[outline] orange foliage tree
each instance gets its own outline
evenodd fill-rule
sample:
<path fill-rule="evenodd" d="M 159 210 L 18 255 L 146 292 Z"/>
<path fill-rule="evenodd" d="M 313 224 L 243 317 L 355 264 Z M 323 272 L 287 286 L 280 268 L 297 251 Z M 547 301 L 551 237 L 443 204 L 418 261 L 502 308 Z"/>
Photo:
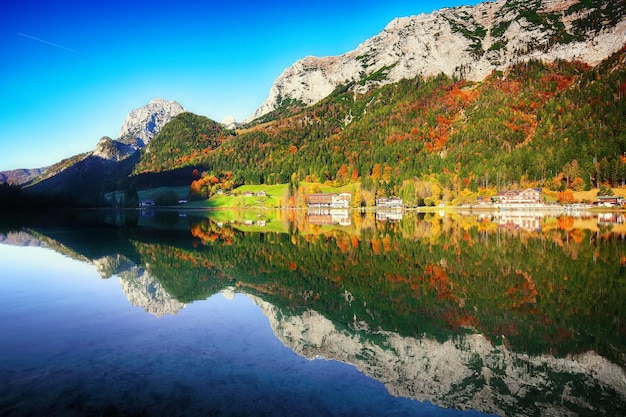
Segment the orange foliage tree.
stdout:
<path fill-rule="evenodd" d="M 557 200 L 558 198 L 558 202 L 565 203 L 573 203 L 576 201 L 574 196 L 572 190 L 568 189 L 558 193 Z"/>

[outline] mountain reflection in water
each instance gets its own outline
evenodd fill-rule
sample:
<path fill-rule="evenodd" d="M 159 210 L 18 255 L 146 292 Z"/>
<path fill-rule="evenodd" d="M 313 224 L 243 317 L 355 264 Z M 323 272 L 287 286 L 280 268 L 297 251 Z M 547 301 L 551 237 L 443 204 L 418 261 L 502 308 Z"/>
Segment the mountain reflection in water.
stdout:
<path fill-rule="evenodd" d="M 306 211 L 257 211 L 199 212 L 110 212 L 76 215 L 59 225 L 46 220 L 29 219 L 6 230 L 0 239 L 7 244 L 45 246 L 74 259 L 93 263 L 102 277 L 117 276 L 128 301 L 157 317 L 176 314 L 186 305 L 219 294 L 245 294 L 266 316 L 276 337 L 296 354 L 309 358 L 323 357 L 351 364 L 365 374 L 383 383 L 391 394 L 454 409 L 474 410 L 506 416 L 579 415 L 619 415 L 626 406 L 626 330 L 624 326 L 626 227 L 617 215 L 579 213 L 575 216 L 550 217 L 534 213 L 517 212 L 473 214 L 380 212 L 310 213 Z"/>

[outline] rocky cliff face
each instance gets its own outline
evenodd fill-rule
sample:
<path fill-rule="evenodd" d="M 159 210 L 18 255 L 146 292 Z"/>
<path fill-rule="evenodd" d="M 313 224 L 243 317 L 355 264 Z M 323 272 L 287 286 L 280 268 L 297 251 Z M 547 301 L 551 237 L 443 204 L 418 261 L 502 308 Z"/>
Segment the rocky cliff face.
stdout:
<path fill-rule="evenodd" d="M 125 256 L 117 254 L 96 259 L 91 261 L 98 271 L 102 278 L 107 279 L 113 276 L 118 276 L 120 281 L 121 288 L 131 305 L 142 308 L 148 313 L 157 317 L 161 317 L 167 314 L 175 314 L 186 306 L 170 295 L 152 275 L 144 268 L 136 264 Z"/>
<path fill-rule="evenodd" d="M 133 110 L 129 113 L 122 125 L 119 138 L 115 140 L 105 136 L 101 138 L 93 151 L 71 157 L 57 163 L 50 167 L 36 170 L 20 170 L 0 172 L 0 183 L 9 182 L 17 185 L 34 184 L 42 183 L 50 178 L 57 177 L 56 183 L 67 184 L 75 181 L 75 171 L 68 175 L 64 175 L 65 171 L 75 166 L 76 170 L 94 173 L 100 176 L 104 175 L 102 164 L 106 164 L 111 170 L 115 170 L 115 164 L 126 159 L 145 146 L 159 133 L 163 126 L 185 110 L 178 102 L 159 99 L 154 99 L 144 106 Z M 39 186 L 42 190 L 49 190 L 51 186 L 47 183 Z"/>
<path fill-rule="evenodd" d="M 277 79 L 271 88 L 269 97 L 253 115 L 252 119 L 262 116 L 280 107 L 287 99 L 309 105 L 326 97 L 339 85 L 356 82 L 355 91 L 364 92 L 375 86 L 417 76 L 432 76 L 440 73 L 472 80 L 482 80 L 494 70 L 504 70 L 513 63 L 534 59 L 552 61 L 560 59 L 581 61 L 594 65 L 620 49 L 626 42 L 626 7 L 623 2 L 604 0 L 585 2 L 578 0 L 500 0 L 471 6 L 443 9 L 429 14 L 395 19 L 378 35 L 364 42 L 351 52 L 335 57 L 306 57 L 285 70 Z"/>
<path fill-rule="evenodd" d="M 92 154 L 93 155 L 108 160 L 114 161 L 116 162 L 124 159 L 135 152 L 137 150 L 132 146 L 119 141 L 115 141 L 108 137 L 103 137 L 98 143 Z"/>
<path fill-rule="evenodd" d="M 131 111 L 126 118 L 121 127 L 118 141 L 131 146 L 136 149 L 144 148 L 160 131 L 163 126 L 179 114 L 186 111 L 180 104 L 175 101 L 168 101 L 158 98 L 151 101 L 146 105 L 140 108 Z"/>
<path fill-rule="evenodd" d="M 157 317 L 161 317 L 167 314 L 173 315 L 180 311 L 185 305 L 170 295 L 155 278 L 150 275 L 146 269 L 136 266 L 119 274 L 120 282 L 121 287 L 129 302 L 134 306 L 141 307 L 148 313 Z"/>
<path fill-rule="evenodd" d="M 339 330 L 332 322 L 315 311 L 309 310 L 297 315 L 288 314 L 260 298 L 248 295 L 268 318 L 275 334 L 284 344 L 298 354 L 308 358 L 322 357 L 352 364 L 364 373 L 384 383 L 391 394 L 433 403 L 443 407 L 468 408 L 500 415 L 571 415 L 570 407 L 596 415 L 607 415 L 606 410 L 598 410 L 586 400 L 596 393 L 611 393 L 612 397 L 626 398 L 626 375 L 623 369 L 592 352 L 572 357 L 559 358 L 549 355 L 533 356 L 508 350 L 505 343 L 496 347 L 481 334 L 467 335 L 460 339 L 441 342 L 426 337 L 420 338 L 405 337 L 393 332 L 369 330 L 365 324 L 356 318 L 351 330 Z M 536 403 L 532 398 L 537 391 L 542 391 L 546 397 L 552 395 L 561 400 L 551 404 Z"/>
<path fill-rule="evenodd" d="M 234 116 L 230 115 L 224 118 L 220 123 L 228 129 L 235 129 L 237 128 L 239 124 L 236 120 Z"/>

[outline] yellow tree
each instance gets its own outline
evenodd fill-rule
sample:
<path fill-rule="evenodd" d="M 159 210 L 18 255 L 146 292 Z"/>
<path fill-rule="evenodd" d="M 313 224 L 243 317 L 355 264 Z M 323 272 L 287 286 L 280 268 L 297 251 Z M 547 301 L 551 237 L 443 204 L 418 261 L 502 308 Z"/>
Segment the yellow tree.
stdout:
<path fill-rule="evenodd" d="M 383 172 L 383 179 L 388 182 L 391 180 L 393 172 L 393 168 L 391 166 L 385 165 Z"/>
<path fill-rule="evenodd" d="M 380 178 L 381 176 L 381 167 L 379 163 L 376 163 L 372 169 L 372 171 L 371 176 L 373 180 L 376 180 Z"/>
<path fill-rule="evenodd" d="M 362 195 L 360 187 L 357 186 L 355 190 L 354 194 L 352 198 L 352 206 L 353 208 L 357 208 L 361 207 L 362 197 Z"/>

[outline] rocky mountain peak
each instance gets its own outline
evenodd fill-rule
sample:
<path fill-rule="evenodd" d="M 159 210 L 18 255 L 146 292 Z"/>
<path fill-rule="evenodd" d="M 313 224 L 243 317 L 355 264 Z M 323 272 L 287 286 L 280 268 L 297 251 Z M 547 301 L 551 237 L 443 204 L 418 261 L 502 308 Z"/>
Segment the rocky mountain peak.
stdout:
<path fill-rule="evenodd" d="M 532 59 L 548 61 L 562 60 L 576 60 L 595 65 L 620 49 L 626 42 L 626 3 L 607 0 L 589 2 L 578 0 L 497 0 L 476 5 L 442 9 L 429 14 L 397 18 L 390 22 L 381 33 L 365 41 L 354 50 L 335 57 L 307 57 L 296 62 L 279 76 L 271 88 L 269 96 L 251 118 L 260 117 L 290 102 L 311 105 L 328 96 L 337 86 L 354 83 L 356 92 L 365 92 L 371 87 L 419 76 L 428 77 L 443 73 L 447 75 L 477 81 L 482 80 L 494 70 L 504 70 L 515 63 Z"/>
<path fill-rule="evenodd" d="M 137 109 L 132 110 L 125 119 L 120 130 L 118 141 L 131 146 L 136 149 L 144 148 L 160 131 L 163 126 L 179 114 L 186 111 L 177 101 L 168 101 L 158 98 L 151 101 L 146 105 Z"/>
<path fill-rule="evenodd" d="M 225 117 L 224 117 L 220 123 L 229 129 L 235 129 L 239 126 L 234 116 L 230 115 L 229 115 Z"/>
<path fill-rule="evenodd" d="M 124 159 L 136 151 L 132 146 L 121 142 L 112 140 L 110 137 L 105 136 L 101 138 L 91 155 L 116 162 Z"/>
<path fill-rule="evenodd" d="M 136 266 L 131 269 L 119 274 L 120 282 L 123 291 L 130 303 L 134 306 L 141 307 L 147 312 L 157 317 L 162 317 L 167 314 L 172 315 L 177 313 L 186 306 L 168 293 L 157 280 L 141 267 Z"/>
<path fill-rule="evenodd" d="M 21 186 L 28 183 L 46 171 L 48 167 L 43 168 L 27 169 L 18 169 L 0 172 L 0 184 L 5 183 L 16 186 Z"/>

